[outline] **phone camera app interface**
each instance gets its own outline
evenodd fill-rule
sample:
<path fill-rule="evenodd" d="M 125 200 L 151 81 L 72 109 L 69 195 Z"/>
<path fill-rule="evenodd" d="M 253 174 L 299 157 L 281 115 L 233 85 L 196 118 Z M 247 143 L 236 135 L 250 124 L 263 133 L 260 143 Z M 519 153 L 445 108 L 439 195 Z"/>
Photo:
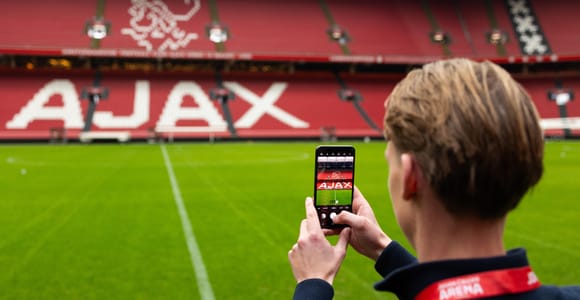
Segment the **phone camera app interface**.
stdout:
<path fill-rule="evenodd" d="M 328 226 L 332 224 L 332 218 L 343 210 L 351 210 L 354 180 L 353 174 L 354 168 L 354 155 L 346 152 L 323 152 L 317 157 L 316 194 L 316 203 L 320 221 L 323 226 Z"/>

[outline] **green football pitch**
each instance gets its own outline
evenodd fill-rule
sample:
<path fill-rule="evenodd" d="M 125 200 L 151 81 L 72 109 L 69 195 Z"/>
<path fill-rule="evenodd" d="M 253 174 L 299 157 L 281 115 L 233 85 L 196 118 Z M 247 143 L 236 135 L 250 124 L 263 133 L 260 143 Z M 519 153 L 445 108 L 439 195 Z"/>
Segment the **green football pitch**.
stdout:
<path fill-rule="evenodd" d="M 202 299 L 203 294 L 208 299 L 290 299 L 295 285 L 286 254 L 296 240 L 300 222 L 304 215 L 304 198 L 313 192 L 313 154 L 316 143 L 203 143 L 99 145 L 0 145 L 0 299 Z M 535 270 L 542 282 L 556 284 L 579 284 L 580 273 L 580 143 L 548 142 L 546 147 L 545 174 L 540 184 L 530 193 L 508 220 L 505 241 L 507 248 L 525 246 Z M 381 225 L 390 236 L 408 246 L 394 219 L 386 186 L 387 167 L 383 157 L 384 142 L 354 143 L 357 150 L 356 183 L 374 208 Z M 350 249 L 335 282 L 336 299 L 395 299 L 392 295 L 374 292 L 371 284 L 381 278 L 373 270 L 373 263 Z"/>

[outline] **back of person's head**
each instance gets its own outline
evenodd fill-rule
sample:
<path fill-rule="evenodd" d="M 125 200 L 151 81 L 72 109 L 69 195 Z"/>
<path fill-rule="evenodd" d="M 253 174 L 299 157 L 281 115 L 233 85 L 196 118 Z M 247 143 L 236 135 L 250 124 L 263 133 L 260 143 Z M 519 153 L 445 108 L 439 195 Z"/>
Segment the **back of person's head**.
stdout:
<path fill-rule="evenodd" d="M 488 61 L 479 63 L 464 59 L 451 59 L 428 64 L 419 69 L 411 71 L 395 88 L 386 103 L 385 136 L 400 152 L 413 154 L 426 180 L 441 200 L 449 213 L 458 216 L 472 216 L 487 219 L 503 217 L 517 205 L 528 189 L 538 183 L 543 171 L 543 134 L 539 125 L 538 115 L 529 95 L 504 69 Z"/>

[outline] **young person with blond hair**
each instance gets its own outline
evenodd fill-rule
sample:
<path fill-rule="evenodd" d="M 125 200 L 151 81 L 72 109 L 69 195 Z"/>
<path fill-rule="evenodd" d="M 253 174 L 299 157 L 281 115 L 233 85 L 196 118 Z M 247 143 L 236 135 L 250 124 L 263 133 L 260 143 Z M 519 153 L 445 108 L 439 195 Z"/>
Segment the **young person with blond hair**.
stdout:
<path fill-rule="evenodd" d="M 431 63 L 409 73 L 394 89 L 385 104 L 384 134 L 388 142 L 385 154 L 389 167 L 388 187 L 397 222 L 417 254 L 416 258 L 380 229 L 371 207 L 359 190 L 355 189 L 352 213 L 342 212 L 332 221 L 349 226 L 341 231 L 322 230 L 311 198 L 306 199 L 306 219 L 301 222 L 299 239 L 288 254 L 297 283 L 293 299 L 331 299 L 334 293 L 332 283 L 345 256 L 348 245 L 375 262 L 375 268 L 384 278 L 374 286 L 379 290 L 392 292 L 400 299 L 580 299 L 580 286 L 560 287 L 541 284 L 530 266 L 524 249 L 505 250 L 503 239 L 506 217 L 516 207 L 527 191 L 539 181 L 543 172 L 544 141 L 537 112 L 528 94 L 505 70 L 490 62 L 476 62 L 466 59 L 451 59 Z M 325 239 L 325 234 L 340 234 L 335 247 Z"/>

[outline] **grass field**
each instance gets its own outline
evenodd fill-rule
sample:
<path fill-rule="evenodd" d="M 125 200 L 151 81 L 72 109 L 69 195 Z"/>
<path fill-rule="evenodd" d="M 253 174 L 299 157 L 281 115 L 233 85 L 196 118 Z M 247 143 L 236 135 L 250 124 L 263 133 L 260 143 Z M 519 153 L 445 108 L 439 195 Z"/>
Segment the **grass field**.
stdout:
<path fill-rule="evenodd" d="M 121 145 L 1 145 L 0 153 L 0 299 L 200 299 L 200 290 L 189 250 L 177 198 L 183 202 L 215 299 L 290 299 L 295 285 L 286 254 L 297 238 L 299 222 L 304 216 L 303 197 L 312 194 L 314 143 L 255 143 L 187 144 L 160 145 L 133 144 Z M 544 178 L 509 219 L 506 234 L 506 247 L 526 246 L 532 265 L 542 282 L 558 284 L 579 284 L 580 274 L 580 143 L 553 142 L 547 144 Z M 373 206 L 382 226 L 391 236 L 407 245 L 393 217 L 386 187 L 387 170 L 383 157 L 384 143 L 357 144 L 357 171 L 356 182 Z M 380 278 L 374 271 L 372 262 L 350 250 L 335 283 L 336 299 L 394 299 L 391 295 L 372 291 L 372 283 Z"/>

